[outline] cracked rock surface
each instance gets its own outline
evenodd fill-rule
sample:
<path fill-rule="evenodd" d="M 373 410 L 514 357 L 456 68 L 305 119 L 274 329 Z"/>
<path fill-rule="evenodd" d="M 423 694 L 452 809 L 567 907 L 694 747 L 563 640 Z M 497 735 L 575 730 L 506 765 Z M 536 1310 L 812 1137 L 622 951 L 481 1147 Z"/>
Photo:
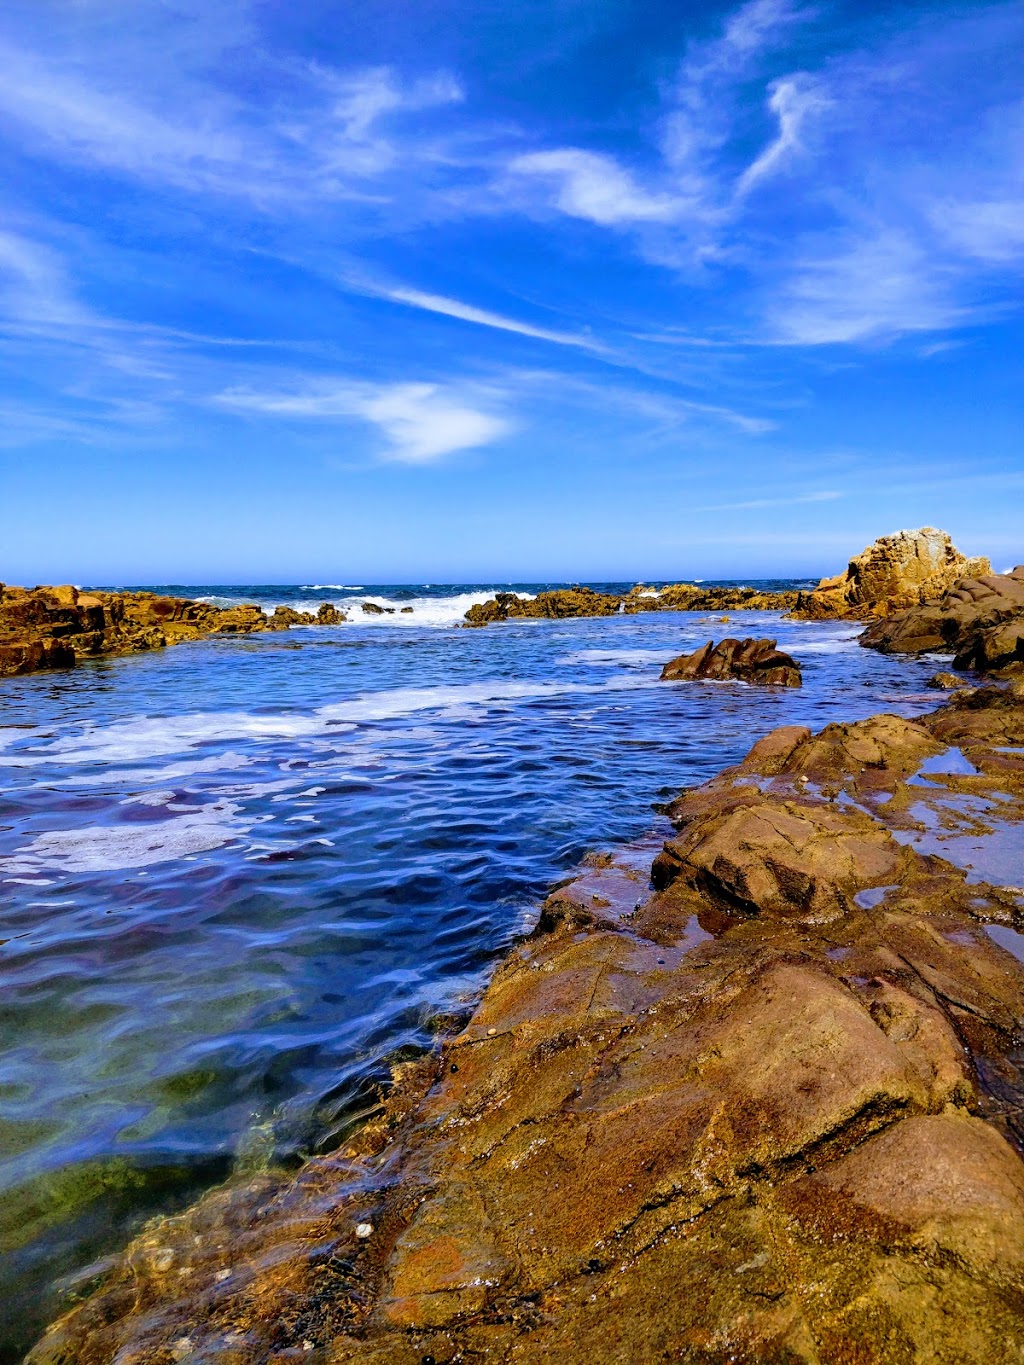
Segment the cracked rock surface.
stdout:
<path fill-rule="evenodd" d="M 812 733 L 790 726 L 759 740 L 743 763 L 678 799 L 669 810 L 677 829 L 651 863 L 657 842 L 590 860 L 578 878 L 548 897 L 537 931 L 504 960 L 467 1027 L 434 1056 L 405 1067 L 384 1112 L 337 1154 L 308 1162 L 297 1175 L 265 1175 L 218 1189 L 185 1214 L 149 1224 L 90 1298 L 54 1327 L 30 1356 L 31 1365 L 166 1365 L 173 1361 L 405 1365 L 447 1362 L 772 1362 L 843 1365 L 1024 1360 L 1024 1167 L 1020 1023 L 1024 1010 L 1024 969 L 1012 951 L 1024 926 L 1024 889 L 987 878 L 983 859 L 968 867 L 960 852 L 966 831 L 981 849 L 987 836 L 1024 847 L 1024 697 L 989 687 L 916 722 L 885 715 Z"/>

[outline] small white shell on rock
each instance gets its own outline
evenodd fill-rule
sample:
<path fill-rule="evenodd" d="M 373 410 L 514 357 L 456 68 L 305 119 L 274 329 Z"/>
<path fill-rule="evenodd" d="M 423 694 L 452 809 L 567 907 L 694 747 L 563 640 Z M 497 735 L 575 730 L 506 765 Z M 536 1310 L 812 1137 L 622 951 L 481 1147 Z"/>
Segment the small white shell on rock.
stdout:
<path fill-rule="evenodd" d="M 360 1239 L 367 1239 L 372 1236 L 374 1229 L 372 1224 L 367 1222 L 356 1224 L 355 1233 L 356 1237 Z"/>

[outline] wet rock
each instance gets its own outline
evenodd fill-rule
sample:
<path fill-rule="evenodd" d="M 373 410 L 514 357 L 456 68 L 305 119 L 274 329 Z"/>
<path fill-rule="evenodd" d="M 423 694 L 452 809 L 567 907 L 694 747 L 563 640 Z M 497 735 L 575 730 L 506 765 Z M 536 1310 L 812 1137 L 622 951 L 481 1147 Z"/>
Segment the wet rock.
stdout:
<path fill-rule="evenodd" d="M 675 584 L 656 590 L 639 585 L 624 596 L 599 593 L 590 588 L 580 587 L 542 592 L 533 598 L 522 598 L 516 593 L 499 593 L 491 600 L 471 607 L 464 617 L 469 625 L 478 626 L 516 618 L 558 618 L 607 616 L 619 613 L 632 614 L 651 611 L 711 611 L 725 609 L 788 610 L 796 604 L 798 594 L 792 592 L 768 593 L 749 588 L 704 588 L 690 584 Z"/>
<path fill-rule="evenodd" d="M 964 686 L 964 679 L 959 675 L 946 671 L 938 671 L 925 684 L 930 688 L 938 690 L 955 690 Z"/>
<path fill-rule="evenodd" d="M 889 616 L 893 613 L 919 604 L 944 592 L 959 578 L 991 573 L 989 561 L 983 557 L 968 559 L 957 550 L 947 533 L 930 527 L 881 537 L 850 561 L 845 572 L 832 578 L 823 579 L 811 594 L 802 594 L 793 615 L 808 619 L 867 619 Z"/>
<path fill-rule="evenodd" d="M 1024 564 L 1009 573 L 959 578 L 945 594 L 871 625 L 860 637 L 860 644 L 887 653 L 917 654 L 939 650 L 955 653 L 954 668 L 987 671 L 1019 669 L 1024 665 Z"/>
<path fill-rule="evenodd" d="M 324 604 L 317 616 L 280 606 L 269 617 L 255 603 L 222 609 L 210 603 L 143 592 L 81 592 L 69 585 L 28 589 L 0 584 L 0 676 L 31 672 L 41 668 L 73 666 L 78 659 L 106 655 L 120 655 L 160 648 L 214 634 L 244 635 L 296 625 L 331 624 L 347 619 L 330 604 Z"/>
<path fill-rule="evenodd" d="M 749 638 L 742 640 L 727 638 L 716 645 L 711 641 L 691 654 L 674 659 L 664 666 L 661 675 L 662 680 L 739 680 L 756 685 L 772 685 L 799 688 L 802 684 L 800 665 L 789 655 L 777 649 L 775 640 Z"/>
<path fill-rule="evenodd" d="M 390 607 L 383 607 L 378 604 L 368 601 L 366 601 L 361 604 L 361 609 L 364 613 L 372 615 L 390 614 L 394 614 L 395 609 Z"/>
<path fill-rule="evenodd" d="M 316 614 L 316 623 L 323 625 L 336 625 L 347 621 L 347 615 L 332 604 L 325 601 L 319 608 Z"/>
<path fill-rule="evenodd" d="M 294 625 L 310 625 L 314 623 L 315 619 L 311 613 L 299 611 L 290 607 L 279 605 L 275 609 L 270 621 L 269 629 L 286 629 Z"/>
<path fill-rule="evenodd" d="M 537 931 L 507 955 L 464 1031 L 402 1075 L 384 1110 L 339 1152 L 287 1173 L 231 1184 L 140 1233 L 99 1289 L 58 1323 L 30 1355 L 31 1365 L 165 1365 L 185 1338 L 195 1357 L 247 1365 L 301 1357 L 309 1341 L 329 1365 L 494 1359 L 517 1365 L 610 1365 L 653 1360 L 871 1365 L 982 1365 L 1024 1358 L 1024 1067 L 1017 1028 L 1024 1013 L 1024 967 L 985 933 L 985 925 L 1024 926 L 1024 907 L 1014 889 L 979 881 L 937 853 L 920 853 L 902 840 L 916 829 L 954 831 L 981 803 L 1024 838 L 1024 689 L 988 687 L 913 722 L 889 715 L 812 732 L 787 726 L 758 741 L 743 762 L 671 804 L 676 829 L 655 861 L 653 890 L 642 875 L 652 845 L 589 859 L 579 878 L 549 896 Z"/>

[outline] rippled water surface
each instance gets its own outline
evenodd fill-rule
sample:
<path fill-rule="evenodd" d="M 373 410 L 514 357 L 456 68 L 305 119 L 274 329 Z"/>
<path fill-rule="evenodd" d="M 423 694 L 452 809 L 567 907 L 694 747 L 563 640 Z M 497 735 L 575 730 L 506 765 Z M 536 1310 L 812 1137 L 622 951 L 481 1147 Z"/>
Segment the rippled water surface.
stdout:
<path fill-rule="evenodd" d="M 858 648 L 850 627 L 789 623 L 763 613 L 735 613 L 728 625 L 676 612 L 580 621 L 522 621 L 475 631 L 450 628 L 439 608 L 430 617 L 340 626 L 202 643 L 0 683 L 0 1037 L 0 1360 L 14 1360 L 43 1319 L 65 1301 L 82 1269 L 124 1240 L 144 1216 L 176 1205 L 238 1163 L 326 1147 L 361 1108 L 397 1051 L 416 1048 L 477 997 L 493 959 L 528 926 L 544 890 L 588 849 L 624 841 L 651 827 L 654 805 L 741 757 L 758 735 L 779 724 L 856 718 L 883 709 L 912 715 L 934 704 L 920 689 L 935 663 L 897 661 Z M 802 691 L 759 690 L 733 684 L 659 684 L 658 671 L 667 658 L 723 634 L 774 635 L 805 664 Z"/>

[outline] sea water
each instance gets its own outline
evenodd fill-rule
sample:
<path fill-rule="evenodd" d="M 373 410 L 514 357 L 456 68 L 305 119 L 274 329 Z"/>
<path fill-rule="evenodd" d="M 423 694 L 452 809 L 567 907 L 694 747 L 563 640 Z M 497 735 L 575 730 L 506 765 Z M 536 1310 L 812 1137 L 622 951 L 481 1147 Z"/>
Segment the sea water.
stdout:
<path fill-rule="evenodd" d="M 497 957 L 532 925 L 545 890 L 591 849 L 612 847 L 652 829 L 660 803 L 742 757 L 757 737 L 780 724 L 821 725 L 885 710 L 912 716 L 938 700 L 922 688 L 935 663 L 893 659 L 857 647 L 855 625 L 785 622 L 772 613 L 653 613 L 584 620 L 520 620 L 475 630 L 457 628 L 467 607 L 506 585 L 388 586 L 355 584 L 177 588 L 225 604 L 247 600 L 312 609 L 327 599 L 350 611 L 349 624 L 202 642 L 0 682 L 0 1361 L 16 1361 L 36 1330 L 149 1215 L 175 1208 L 236 1168 L 328 1149 L 373 1103 L 391 1062 L 423 1048 L 472 1008 Z M 772 636 L 804 666 L 802 690 L 658 681 L 664 661 L 723 635 Z M 361 601 L 397 608 L 393 615 L 366 616 Z"/>

